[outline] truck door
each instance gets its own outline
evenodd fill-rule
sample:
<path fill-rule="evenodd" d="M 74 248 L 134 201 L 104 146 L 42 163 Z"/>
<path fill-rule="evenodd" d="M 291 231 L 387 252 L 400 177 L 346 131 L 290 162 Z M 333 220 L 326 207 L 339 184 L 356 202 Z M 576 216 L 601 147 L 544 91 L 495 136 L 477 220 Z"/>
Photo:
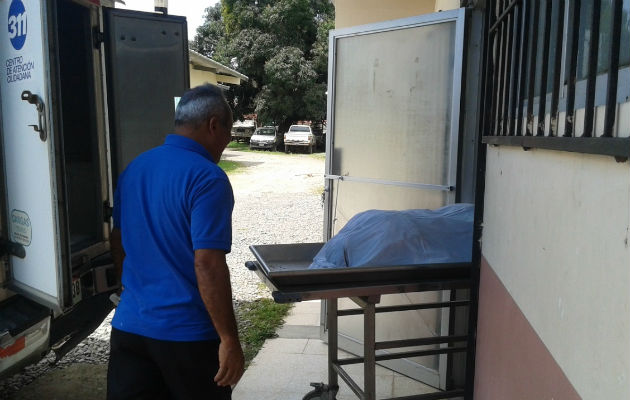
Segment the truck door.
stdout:
<path fill-rule="evenodd" d="M 2 119 L 2 154 L 4 161 L 8 240 L 20 246 L 25 250 L 21 257 L 9 255 L 11 271 L 11 288 L 58 311 L 62 308 L 64 283 L 59 242 L 59 232 L 56 191 L 54 148 L 51 127 L 51 95 L 49 73 L 49 45 L 46 19 L 48 3 L 35 0 L 0 1 L 0 19 L 9 24 L 0 35 L 0 55 L 2 59 L 2 67 L 0 73 L 0 88 Z"/>
<path fill-rule="evenodd" d="M 141 153 L 151 148 L 162 144 L 166 135 L 173 132 L 174 124 L 175 98 L 180 97 L 189 86 L 188 48 L 186 19 L 183 17 L 117 9 L 105 8 L 104 13 L 104 33 L 108 87 L 108 106 L 110 122 L 112 149 L 112 170 L 114 185 L 118 176 L 132 159 Z"/>

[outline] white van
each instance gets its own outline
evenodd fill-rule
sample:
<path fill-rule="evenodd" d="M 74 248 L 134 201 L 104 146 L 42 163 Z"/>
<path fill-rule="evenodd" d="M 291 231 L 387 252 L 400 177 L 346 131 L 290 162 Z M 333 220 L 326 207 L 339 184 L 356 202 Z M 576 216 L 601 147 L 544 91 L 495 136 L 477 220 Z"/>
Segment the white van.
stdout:
<path fill-rule="evenodd" d="M 120 286 L 109 253 L 109 238 L 113 192 L 118 174 L 139 153 L 162 143 L 165 135 L 173 130 L 174 100 L 189 87 L 186 18 L 110 8 L 114 1 L 74 0 L 13 0 L 0 2 L 0 20 L 8 21 L 8 27 L 0 32 L 0 55 L 3 65 L 0 71 L 0 109 L 2 120 L 0 134 L 0 249 L 2 260 L 0 271 L 0 376 L 6 375 L 27 364 L 38 360 L 54 346 L 56 357 L 60 358 L 94 330 L 113 308 L 108 296 Z"/>

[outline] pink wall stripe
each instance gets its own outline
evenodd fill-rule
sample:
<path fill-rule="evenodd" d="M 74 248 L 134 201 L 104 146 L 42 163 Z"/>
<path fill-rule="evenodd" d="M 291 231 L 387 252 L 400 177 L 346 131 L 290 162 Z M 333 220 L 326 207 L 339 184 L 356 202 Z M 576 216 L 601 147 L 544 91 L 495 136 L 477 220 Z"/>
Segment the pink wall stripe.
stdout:
<path fill-rule="evenodd" d="M 482 257 L 479 298 L 479 311 L 477 331 L 477 349 L 475 373 L 474 400 L 540 400 L 544 399 L 569 400 L 581 398 L 536 333 L 486 260 Z"/>

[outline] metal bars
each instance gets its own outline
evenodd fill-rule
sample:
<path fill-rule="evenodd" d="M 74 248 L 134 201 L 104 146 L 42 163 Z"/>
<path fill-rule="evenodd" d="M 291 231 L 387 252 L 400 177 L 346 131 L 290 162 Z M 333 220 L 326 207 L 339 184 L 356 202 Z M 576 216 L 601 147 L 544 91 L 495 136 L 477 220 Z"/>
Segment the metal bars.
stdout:
<path fill-rule="evenodd" d="M 551 104 L 550 119 L 549 136 L 557 136 L 558 128 L 558 108 L 561 77 L 562 56 L 563 46 L 561 46 L 563 40 L 565 0 L 558 0 L 557 5 L 558 9 L 557 13 L 557 21 L 555 21 L 556 29 L 556 34 L 553 40 L 556 44 L 556 50 L 554 59 L 553 74 L 553 84 Z"/>
<path fill-rule="evenodd" d="M 615 121 L 617 98 L 618 75 L 619 71 L 615 68 L 611 68 L 609 72 L 608 81 L 606 103 L 606 111 L 604 125 L 604 131 L 603 136 L 607 137 L 611 137 Z M 618 49 L 610 52 L 609 65 L 612 66 L 619 64 L 621 34 L 622 12 L 623 0 L 613 0 L 613 11 L 611 15 L 611 44 L 612 50 Z"/>
<path fill-rule="evenodd" d="M 458 300 L 452 301 L 431 303 L 413 304 L 393 306 L 388 306 L 376 307 L 375 312 L 378 313 L 392 312 L 409 311 L 413 311 L 423 309 L 430 309 L 463 306 L 468 306 L 470 302 L 467 300 Z M 364 313 L 363 309 L 344 309 L 337 312 L 337 316 L 361 315 Z"/>
<path fill-rule="evenodd" d="M 547 75 L 548 71 L 548 62 L 549 54 L 551 25 L 552 3 L 550 0 L 545 0 L 545 14 L 544 25 L 543 44 L 542 42 L 543 49 L 541 63 L 541 68 L 539 92 L 539 101 L 538 118 L 536 136 L 544 136 L 545 130 L 546 100 Z"/>
<path fill-rule="evenodd" d="M 449 302 L 440 302 L 393 306 L 375 307 L 381 300 L 381 295 L 367 295 L 350 297 L 361 309 L 338 310 L 337 298 L 328 298 L 327 303 L 328 351 L 329 362 L 328 367 L 329 382 L 327 398 L 333 398 L 338 389 L 338 378 L 344 380 L 355 394 L 362 400 L 376 400 L 376 378 L 375 374 L 376 362 L 406 358 L 442 355 L 449 355 L 469 351 L 468 343 L 471 339 L 470 332 L 466 335 L 455 335 L 406 339 L 377 342 L 375 334 L 376 314 L 380 312 L 394 312 L 447 307 L 470 306 L 470 300 L 453 300 Z M 363 340 L 363 356 L 339 359 L 337 353 L 338 317 L 357 314 L 357 310 L 363 314 L 364 335 Z M 444 399 L 458 397 L 464 394 L 464 390 L 448 387 L 444 390 L 427 394 L 390 399 L 390 400 L 407 399 Z M 343 366 L 363 363 L 364 388 L 361 388 L 345 370 Z M 377 350 L 394 349 L 419 346 L 433 346 L 445 343 L 449 346 L 443 347 L 390 353 L 376 354 Z M 461 342 L 465 344 L 454 345 Z"/>
<path fill-rule="evenodd" d="M 509 83 L 511 86 L 510 93 L 509 112 L 507 116 L 508 120 L 508 130 L 503 134 L 513 135 L 514 133 L 517 110 L 519 102 L 518 91 L 518 82 L 519 70 L 521 67 L 521 60 L 527 49 L 520 48 L 514 46 L 514 59 L 513 74 Z M 515 43 L 520 43 L 521 41 L 522 22 L 523 18 L 521 18 L 521 10 L 517 8 L 514 21 L 515 25 Z M 518 119 L 520 120 L 522 114 Z"/>
<path fill-rule="evenodd" d="M 568 37 L 570 45 L 567 46 L 568 70 L 567 86 L 566 117 L 564 137 L 569 137 L 573 136 L 575 124 L 575 89 L 577 77 L 577 60 L 579 41 L 579 27 L 581 7 L 581 0 L 574 0 L 572 6 L 569 11 L 569 24 Z"/>
<path fill-rule="evenodd" d="M 613 155 L 619 160 L 630 158 L 630 139 L 615 132 L 622 131 L 616 124 L 618 102 L 626 102 L 624 90 L 619 88 L 628 78 L 629 69 L 620 67 L 621 38 L 625 31 L 623 0 L 592 0 L 587 3 L 581 0 L 488 0 L 486 12 L 486 40 L 487 56 L 485 64 L 483 142 L 498 145 L 511 145 L 596 154 Z M 605 106 L 605 118 L 595 117 L 599 106 Z M 629 127 L 623 126 L 624 136 L 628 136 Z M 538 137 L 542 140 L 528 140 L 527 136 Z M 579 42 L 582 36 L 587 41 L 588 45 Z M 572 143 L 581 138 L 593 139 Z"/>
<path fill-rule="evenodd" d="M 528 85 L 527 119 L 526 132 L 527 137 L 533 135 L 534 105 L 535 87 L 537 53 L 538 43 L 539 16 L 540 10 L 540 1 L 536 0 L 531 1 L 533 9 L 533 17 L 531 33 L 531 44 L 529 56 Z"/>
<path fill-rule="evenodd" d="M 524 105 L 526 76 L 526 61 L 528 53 L 529 39 L 529 35 L 526 29 L 521 34 L 519 26 L 519 34 L 522 35 L 521 57 L 521 61 L 518 66 L 520 71 L 519 75 L 520 79 L 519 78 L 518 94 L 515 93 L 515 96 L 518 96 L 517 109 L 516 129 L 515 136 L 521 136 L 523 126 L 522 122 Z M 528 27 L 530 23 L 530 7 L 528 7 L 526 2 L 524 6 L 520 8 L 523 10 L 523 27 Z"/>
<path fill-rule="evenodd" d="M 583 137 L 592 137 L 594 125 L 593 121 L 594 115 L 595 88 L 597 76 L 597 71 L 599 43 L 599 34 L 601 5 L 601 0 L 593 0 L 593 9 L 590 34 L 588 66 L 588 74 L 586 90 L 586 100 Z"/>

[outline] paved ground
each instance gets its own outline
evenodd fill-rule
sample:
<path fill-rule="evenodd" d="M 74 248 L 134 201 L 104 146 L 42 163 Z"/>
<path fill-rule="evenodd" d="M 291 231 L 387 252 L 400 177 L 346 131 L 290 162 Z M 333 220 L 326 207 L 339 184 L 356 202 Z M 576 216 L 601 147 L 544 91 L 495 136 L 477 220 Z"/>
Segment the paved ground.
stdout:
<path fill-rule="evenodd" d="M 233 400 L 299 400 L 311 390 L 310 382 L 328 382 L 327 373 L 328 347 L 320 338 L 320 321 L 321 307 L 320 300 L 297 303 L 285 321 L 285 325 L 278 331 L 278 338 L 269 339 L 255 358 L 233 391 Z M 408 396 L 434 392 L 436 390 L 378 365 L 376 371 L 376 390 L 378 399 Z M 363 364 L 344 367 L 359 386 L 363 388 Z M 345 383 L 340 381 L 340 389 L 336 397 L 337 400 L 357 400 L 356 396 Z M 340 351 L 339 357 L 350 357 L 347 353 Z"/>
<path fill-rule="evenodd" d="M 284 194 L 299 193 L 301 194 L 322 192 L 324 184 L 324 153 L 317 153 L 312 155 L 304 154 L 295 154 L 273 153 L 266 151 L 255 151 L 251 152 L 235 151 L 228 149 L 224 153 L 222 159 L 237 162 L 249 167 L 241 173 L 237 173 L 230 176 L 230 180 L 233 186 L 237 203 L 239 199 L 254 194 L 269 193 Z"/>

